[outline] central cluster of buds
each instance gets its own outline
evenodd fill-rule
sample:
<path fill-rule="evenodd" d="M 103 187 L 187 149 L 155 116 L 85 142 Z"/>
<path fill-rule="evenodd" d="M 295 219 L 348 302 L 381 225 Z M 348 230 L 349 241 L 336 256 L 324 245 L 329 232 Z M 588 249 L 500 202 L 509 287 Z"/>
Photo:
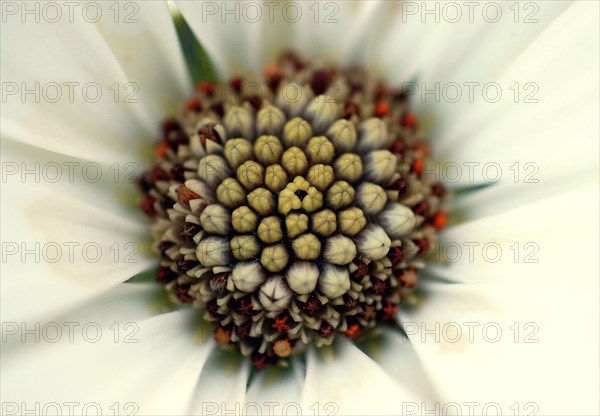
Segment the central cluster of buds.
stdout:
<path fill-rule="evenodd" d="M 361 69 L 312 66 L 289 52 L 278 63 L 266 65 L 264 83 L 238 78 L 219 85 L 201 83 L 179 119 L 165 122 L 155 165 L 140 181 L 145 194 L 142 207 L 151 220 L 156 250 L 162 255 L 157 279 L 167 286 L 175 302 L 190 303 L 205 310 L 205 318 L 216 325 L 214 337 L 220 345 L 234 345 L 258 367 L 265 366 L 312 342 L 318 346 L 332 343 L 338 333 L 356 339 L 378 322 L 394 321 L 399 304 L 417 281 L 417 269 L 424 267 L 423 256 L 435 242 L 437 230 L 445 226 L 446 216 L 442 209 L 444 189 L 440 184 L 429 183 L 423 172 L 429 149 L 417 129 L 417 118 L 407 110 L 406 94 L 390 88 Z"/>

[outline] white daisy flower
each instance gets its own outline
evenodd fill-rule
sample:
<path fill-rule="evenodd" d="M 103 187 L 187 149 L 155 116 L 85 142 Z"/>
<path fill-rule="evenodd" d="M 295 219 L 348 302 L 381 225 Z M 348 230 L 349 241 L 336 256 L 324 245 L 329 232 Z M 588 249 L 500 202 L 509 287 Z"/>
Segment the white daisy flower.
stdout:
<path fill-rule="evenodd" d="M 390 414 L 599 414 L 598 401 L 598 123 L 598 2 L 406 2 L 384 1 L 308 2 L 3 2 L 2 6 L 2 296 L 2 414 L 207 414 Z M 290 88 L 300 92 L 296 101 L 285 94 Z M 140 201 L 148 220 L 135 207 Z"/>

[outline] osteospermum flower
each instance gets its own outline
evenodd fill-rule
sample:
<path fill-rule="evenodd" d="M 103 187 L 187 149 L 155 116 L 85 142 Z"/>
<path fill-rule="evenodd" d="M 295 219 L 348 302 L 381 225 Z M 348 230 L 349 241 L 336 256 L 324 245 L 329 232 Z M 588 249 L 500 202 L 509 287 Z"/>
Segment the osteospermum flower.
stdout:
<path fill-rule="evenodd" d="M 312 67 L 299 56 L 288 52 L 279 62 L 266 65 L 266 79 L 261 82 L 238 78 L 220 85 L 204 82 L 198 86 L 199 94 L 190 99 L 180 119 L 163 122 L 163 139 L 156 147 L 157 161 L 140 182 L 144 192 L 143 211 L 151 218 L 156 250 L 162 257 L 157 280 L 166 284 L 175 303 L 191 303 L 206 310 L 205 319 L 216 324 L 215 339 L 220 345 L 236 344 L 244 355 L 252 355 L 252 363 L 259 368 L 308 344 L 329 345 L 340 332 L 355 340 L 378 322 L 394 322 L 399 303 L 416 284 L 416 267 L 423 267 L 423 256 L 436 242 L 436 230 L 446 224 L 446 213 L 440 209 L 445 188 L 422 177 L 428 148 L 416 130 L 416 116 L 407 110 L 407 93 L 402 90 L 393 91 L 384 83 L 369 78 L 367 72 L 356 68 L 347 71 L 334 67 Z"/>
<path fill-rule="evenodd" d="M 458 22 L 438 3 L 440 18 L 430 18 L 416 2 L 334 2 L 301 9 L 310 18 L 293 21 L 288 14 L 253 22 L 248 10 L 231 19 L 213 3 L 178 2 L 179 8 L 226 83 L 216 83 L 202 50 L 184 42 L 184 56 L 166 2 L 86 5 L 84 17 L 58 19 L 40 4 L 38 20 L 12 2 L 2 3 L 2 164 L 2 414 L 285 414 L 597 414 L 598 369 L 598 189 L 598 4 L 590 2 L 481 5 Z M 453 219 L 437 239 L 437 230 L 445 224 L 443 187 L 453 188 Z M 428 251 L 442 263 L 420 269 Z M 277 53 L 293 47 L 303 59 L 288 54 L 277 62 Z M 244 86 L 264 79 L 267 83 L 254 93 Z M 145 195 L 141 199 L 136 180 L 143 173 Z M 151 224 L 139 213 L 139 198 Z M 438 163 L 429 158 L 425 136 Z M 88 12 L 100 6 L 102 19 Z M 203 71 L 188 73 L 195 61 Z"/>

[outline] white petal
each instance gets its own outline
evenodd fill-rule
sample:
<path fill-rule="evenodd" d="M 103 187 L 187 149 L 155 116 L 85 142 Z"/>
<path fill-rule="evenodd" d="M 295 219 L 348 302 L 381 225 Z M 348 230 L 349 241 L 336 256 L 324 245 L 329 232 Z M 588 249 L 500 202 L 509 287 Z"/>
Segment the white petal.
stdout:
<path fill-rule="evenodd" d="M 325 59 L 329 61 L 345 62 L 354 61 L 365 52 L 365 44 L 374 31 L 373 22 L 378 20 L 382 6 L 386 2 L 376 1 L 351 1 L 329 3 L 308 3 L 300 2 L 294 3 L 296 8 L 302 13 L 294 27 L 294 45 L 297 45 L 299 51 L 308 55 L 313 59 Z M 294 10 L 289 10 L 289 17 L 293 18 Z M 340 36 L 340 33 L 345 33 L 345 36 Z"/>
<path fill-rule="evenodd" d="M 5 48 L 1 65 L 5 85 L 14 88 L 15 93 L 7 96 L 3 106 L 1 121 L 3 140 L 10 139 L 89 160 L 109 162 L 137 161 L 140 149 L 155 133 L 157 120 L 151 120 L 146 115 L 141 102 L 126 103 L 122 94 L 115 100 L 115 91 L 124 88 L 129 81 L 96 26 L 83 20 L 81 13 L 70 22 L 65 9 L 63 19 L 56 23 L 50 23 L 44 19 L 38 24 L 33 17 L 22 22 L 18 15 L 12 16 L 2 26 L 3 43 L 10 44 L 10 48 Z"/>
<path fill-rule="evenodd" d="M 3 175 L 3 186 L 11 187 L 20 196 L 3 202 L 9 205 L 20 204 L 21 207 L 39 198 L 40 194 L 47 192 L 56 193 L 85 202 L 116 215 L 126 217 L 134 223 L 142 224 L 143 220 L 140 216 L 134 215 L 139 210 L 130 208 L 137 203 L 137 197 L 141 195 L 137 185 L 137 178 L 151 166 L 140 157 L 125 163 L 114 161 L 103 163 L 69 156 L 14 141 L 2 141 L 0 157 L 4 168 Z"/>
<path fill-rule="evenodd" d="M 266 1 L 243 3 L 192 2 L 182 1 L 176 3 L 225 76 L 237 71 L 259 70 L 264 60 L 273 59 L 274 55 L 291 46 L 312 59 L 354 60 L 367 50 L 366 45 L 372 36 L 374 30 L 372 22 L 381 16 L 384 2 L 376 1 L 348 1 L 337 3 L 316 4 L 305 2 L 279 3 Z M 340 32 L 346 32 L 348 36 L 339 37 Z"/>
<path fill-rule="evenodd" d="M 264 415 L 285 414 L 302 414 L 301 388 L 304 383 L 304 377 L 298 369 L 300 363 L 296 360 L 291 362 L 294 368 L 273 368 L 256 373 L 247 391 L 245 414 L 260 414 Z"/>
<path fill-rule="evenodd" d="M 598 11 L 598 4 L 593 2 L 575 2 L 549 25 L 497 79 L 493 79 L 502 89 L 502 99 L 496 103 L 485 102 L 481 94 L 475 102 L 467 106 L 442 104 L 441 120 L 435 121 L 446 130 L 440 134 L 438 150 L 441 157 L 460 166 L 462 175 L 456 180 L 453 172 L 451 182 L 462 184 L 502 181 L 523 183 L 531 174 L 555 169 L 556 164 L 562 168 L 585 169 L 596 165 L 594 155 L 598 154 L 598 115 L 600 110 L 596 92 L 598 88 L 598 52 L 593 38 L 599 33 L 594 16 Z M 471 176 L 465 163 L 479 163 Z M 460 124 L 451 121 L 461 118 Z"/>
<path fill-rule="evenodd" d="M 415 396 L 427 403 L 433 403 L 439 400 L 439 396 L 430 379 L 436 375 L 426 372 L 414 349 L 406 336 L 393 329 L 384 328 L 381 336 L 369 341 L 365 341 L 362 348 L 365 353 L 380 365 L 382 369 L 396 380 Z M 410 414 L 410 405 L 406 404 L 406 413 Z"/>
<path fill-rule="evenodd" d="M 538 200 L 515 208 L 491 215 L 494 211 L 487 208 L 473 209 L 476 218 L 481 217 L 450 228 L 444 231 L 439 247 L 443 256 L 449 259 L 448 265 L 431 265 L 430 270 L 435 270 L 444 277 L 461 282 L 475 282 L 504 281 L 518 279 L 524 282 L 535 282 L 543 286 L 563 286 L 565 277 L 573 284 L 591 284 L 597 279 L 591 271 L 599 268 L 596 260 L 599 249 L 597 231 L 600 226 L 597 214 L 600 208 L 598 202 L 597 185 L 592 185 Z M 485 204 L 494 204 L 496 200 L 489 198 Z"/>
<path fill-rule="evenodd" d="M 242 409 L 245 404 L 246 388 L 249 366 L 247 360 L 242 360 L 237 352 L 229 353 L 220 350 L 214 352 L 209 359 L 203 369 L 196 387 L 193 400 L 186 414 L 192 415 L 225 414 L 229 412 L 240 414 L 238 409 Z"/>
<path fill-rule="evenodd" d="M 536 35 L 545 29 L 567 5 L 566 1 L 536 4 L 533 8 L 520 6 L 518 17 L 515 10 L 511 9 L 512 3 L 488 4 L 484 3 L 474 4 L 453 3 L 448 5 L 441 3 L 430 4 L 409 2 L 396 4 L 389 2 L 387 14 L 397 19 L 389 25 L 392 29 L 378 48 L 371 48 L 370 60 L 383 63 L 386 73 L 397 82 L 405 82 L 414 81 L 417 75 L 420 80 L 433 81 L 484 80 L 488 81 L 511 63 L 522 49 L 527 46 Z M 496 4 L 501 9 L 499 21 L 495 21 Z M 536 19 L 538 23 L 525 23 Z"/>
<path fill-rule="evenodd" d="M 598 77 L 597 24 L 598 4 L 594 2 L 551 2 L 528 4 L 501 3 L 502 19 L 496 23 L 488 23 L 481 13 L 486 4 L 478 4 L 473 23 L 468 23 L 467 6 L 458 4 L 463 14 L 462 23 L 451 23 L 444 19 L 443 4 L 421 4 L 407 2 L 398 8 L 405 10 L 398 17 L 388 41 L 380 48 L 372 48 L 373 56 L 369 62 L 383 62 L 387 73 L 398 82 L 418 81 L 419 90 L 412 98 L 422 119 L 422 127 L 436 139 L 436 155 L 441 162 L 431 170 L 431 174 L 453 186 L 496 182 L 514 182 L 515 175 L 520 186 L 531 172 L 538 180 L 542 175 L 561 170 L 595 169 L 598 146 Z M 426 95 L 425 89 L 444 88 L 451 83 L 459 83 L 462 96 L 458 102 L 452 102 L 442 93 Z M 483 85 L 496 82 L 503 94 L 499 102 L 492 102 L 492 92 L 484 96 Z M 436 13 L 424 15 L 426 9 L 440 8 L 441 24 L 436 24 Z M 478 83 L 471 97 L 465 82 Z M 533 192 L 521 186 L 518 191 L 523 195 L 537 193 L 539 186 Z M 470 173 L 469 164 L 476 165 Z"/>
<path fill-rule="evenodd" d="M 75 308 L 68 310 L 61 314 L 47 315 L 38 320 L 33 320 L 28 322 L 5 319 L 5 327 L 4 352 L 12 358 L 27 353 L 30 348 L 34 348 L 36 338 L 43 341 L 54 337 L 54 332 L 40 330 L 46 326 L 60 325 L 65 339 L 70 336 L 68 328 L 65 324 L 71 322 L 79 323 L 78 333 L 81 333 L 81 327 L 88 323 L 98 324 L 104 328 L 108 328 L 117 321 L 123 324 L 130 322 L 135 322 L 166 312 L 175 306 L 168 300 L 166 290 L 160 285 L 153 283 L 123 283 Z M 30 329 L 41 328 L 27 336 L 23 329 Z"/>
<path fill-rule="evenodd" d="M 255 1 L 250 7 L 241 2 L 202 2 L 176 1 L 177 5 L 184 17 L 218 69 L 221 77 L 228 77 L 238 73 L 251 70 L 257 71 L 262 63 L 258 61 L 258 46 L 256 42 L 256 30 L 260 23 L 254 22 L 254 7 L 260 5 Z"/>
<path fill-rule="evenodd" d="M 467 192 L 456 199 L 456 204 L 452 207 L 458 212 L 464 213 L 465 220 L 470 220 L 485 216 L 496 214 L 547 198 L 582 190 L 596 185 L 596 180 L 599 169 L 580 157 L 581 165 L 577 167 L 573 163 L 575 159 L 568 158 L 549 162 L 539 169 L 533 165 L 528 165 L 521 176 L 521 181 L 516 183 L 510 180 L 498 183 L 473 192 Z"/>
<path fill-rule="evenodd" d="M 100 3 L 103 15 L 113 17 L 98 20 L 97 26 L 122 68 L 130 83 L 135 84 L 120 92 L 124 95 L 138 89 L 136 96 L 145 107 L 150 117 L 158 122 L 170 114 L 178 113 L 186 96 L 192 92 L 186 66 L 166 1 L 145 2 L 136 0 L 119 6 L 112 3 Z"/>
<path fill-rule="evenodd" d="M 72 344 L 67 339 L 55 344 L 45 342 L 32 345 L 31 349 L 18 360 L 6 360 L 3 354 L 3 400 L 25 403 L 30 409 L 36 403 L 63 402 L 97 403 L 104 415 L 110 413 L 109 407 L 116 402 L 121 406 L 129 405 L 127 412 L 136 409 L 141 414 L 155 415 L 172 414 L 185 414 L 201 370 L 213 347 L 213 342 L 202 344 L 201 340 L 209 335 L 203 332 L 198 340 L 194 336 L 197 326 L 198 311 L 188 310 L 164 314 L 133 324 L 133 329 L 128 328 L 131 342 L 125 342 L 123 337 L 116 343 L 114 339 L 114 330 L 104 327 L 97 342 L 89 342 L 80 336 Z M 115 316 L 115 320 L 123 331 L 124 323 Z M 94 332 L 89 330 L 90 337 L 95 337 Z"/>
<path fill-rule="evenodd" d="M 127 211 L 127 202 L 117 195 L 123 187 L 112 182 L 106 170 L 103 180 L 93 183 L 82 179 L 81 170 L 75 170 L 73 183 L 69 181 L 69 167 L 63 163 L 77 163 L 80 168 L 85 162 L 43 153 L 30 148 L 33 157 L 27 158 L 11 150 L 5 154 L 3 145 L 2 166 L 14 163 L 20 171 L 7 178 L 2 190 L 12 198 L 2 198 L 2 213 L 11 220 L 2 224 L 2 236 L 4 257 L 2 287 L 2 313 L 6 319 L 25 320 L 56 315 L 147 269 L 154 263 L 145 253 L 146 249 L 141 243 L 146 237 L 146 228 L 139 217 Z M 63 178 L 56 183 L 48 183 L 48 178 L 55 173 L 58 165 Z M 23 169 L 33 171 L 25 177 L 21 176 Z M 129 194 L 134 194 L 135 190 L 128 189 Z M 56 164 L 45 170 L 49 163 Z"/>
<path fill-rule="evenodd" d="M 598 414 L 598 404 L 595 398 L 599 387 L 597 379 L 599 322 L 598 315 L 598 283 L 563 286 L 531 284 L 525 281 L 526 276 L 520 276 L 502 284 L 452 284 L 432 282 L 422 287 L 426 294 L 424 302 L 415 310 L 401 313 L 403 325 L 423 365 L 432 376 L 431 380 L 442 395 L 441 405 L 475 402 L 480 406 L 473 414 L 482 413 L 484 405 L 500 414 L 509 414 L 511 406 L 518 405 L 522 411 L 536 409 L 541 414 Z M 581 330 L 571 334 L 578 320 L 585 320 L 586 324 Z"/>
<path fill-rule="evenodd" d="M 375 414 L 382 415 L 402 413 L 403 403 L 418 402 L 417 398 L 386 374 L 379 364 L 368 357 L 349 341 L 342 338 L 335 348 L 326 350 L 318 353 L 313 349 L 308 350 L 306 378 L 303 393 L 303 405 L 308 413 L 311 406 L 318 406 L 320 414 L 333 412 L 346 415 L 357 414 L 355 415 Z"/>

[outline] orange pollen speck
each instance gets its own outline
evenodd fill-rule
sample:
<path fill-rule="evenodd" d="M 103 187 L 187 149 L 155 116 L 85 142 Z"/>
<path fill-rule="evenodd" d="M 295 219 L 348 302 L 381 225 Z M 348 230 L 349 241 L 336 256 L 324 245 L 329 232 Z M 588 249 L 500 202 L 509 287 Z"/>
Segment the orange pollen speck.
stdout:
<path fill-rule="evenodd" d="M 415 113 L 409 112 L 403 117 L 402 121 L 402 125 L 403 125 L 410 128 L 416 128 L 418 124 L 418 119 Z"/>
<path fill-rule="evenodd" d="M 448 217 L 446 213 L 440 211 L 433 216 L 431 222 L 433 226 L 437 229 L 441 229 L 445 228 L 448 224 Z"/>
<path fill-rule="evenodd" d="M 388 103 L 384 102 L 378 102 L 375 107 L 374 115 L 377 117 L 383 117 L 389 114 L 390 110 L 390 106 Z"/>
<path fill-rule="evenodd" d="M 417 159 L 413 162 L 412 167 L 413 171 L 418 175 L 420 175 L 423 173 L 424 167 L 424 161 L 421 159 Z"/>
<path fill-rule="evenodd" d="M 274 63 L 269 63 L 264 66 L 263 71 L 264 76 L 268 79 L 272 77 L 281 75 L 281 71 L 280 66 Z"/>
<path fill-rule="evenodd" d="M 215 91 L 215 87 L 214 86 L 211 82 L 207 81 L 203 81 L 197 84 L 197 91 L 202 94 L 211 95 L 213 95 Z"/>
<path fill-rule="evenodd" d="M 283 339 L 276 341 L 273 345 L 273 351 L 277 356 L 282 357 L 287 357 L 291 354 L 292 350 L 292 347 L 287 339 Z"/>
<path fill-rule="evenodd" d="M 422 142 L 417 142 L 412 146 L 412 150 L 416 153 L 417 157 L 424 158 L 428 158 L 430 155 L 430 151 L 429 147 L 426 143 Z"/>
<path fill-rule="evenodd" d="M 227 345 L 231 342 L 231 331 L 225 329 L 221 327 L 218 327 L 214 334 L 214 338 L 217 343 L 222 346 Z"/>
<path fill-rule="evenodd" d="M 163 141 L 159 143 L 160 144 L 156 147 L 155 152 L 156 156 L 159 157 L 165 157 L 167 154 L 170 147 L 168 143 L 165 141 Z"/>
<path fill-rule="evenodd" d="M 360 329 L 360 326 L 357 324 L 353 324 L 343 333 L 347 335 L 348 336 L 352 336 L 356 334 Z"/>
<path fill-rule="evenodd" d="M 404 287 L 411 288 L 415 286 L 417 282 L 418 276 L 417 271 L 413 268 L 408 268 L 410 269 L 405 269 L 401 275 L 399 277 L 400 282 L 401 282 Z"/>
<path fill-rule="evenodd" d="M 202 110 L 202 106 L 200 100 L 196 97 L 189 99 L 186 103 L 185 110 L 188 112 L 199 112 Z"/>

